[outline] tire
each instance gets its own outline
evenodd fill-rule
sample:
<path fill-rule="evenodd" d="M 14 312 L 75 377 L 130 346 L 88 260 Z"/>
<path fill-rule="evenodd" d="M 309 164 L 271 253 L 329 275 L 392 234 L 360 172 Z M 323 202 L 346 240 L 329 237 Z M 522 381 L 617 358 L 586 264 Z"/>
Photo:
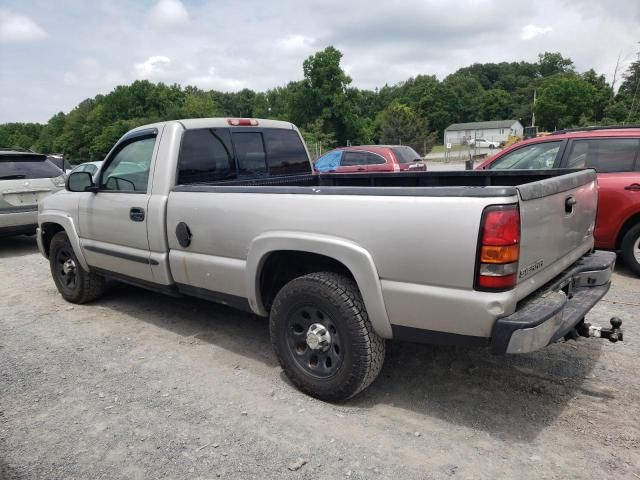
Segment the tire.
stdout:
<path fill-rule="evenodd" d="M 621 248 L 622 257 L 626 265 L 636 274 L 640 276 L 640 224 L 637 224 L 629 230 L 622 239 Z"/>
<path fill-rule="evenodd" d="M 106 283 L 104 278 L 94 273 L 85 271 L 80 265 L 74 252 L 66 232 L 58 232 L 52 239 L 50 244 L 49 255 L 50 267 L 52 276 L 58 290 L 64 299 L 72 303 L 81 304 L 89 302 L 97 299 L 104 293 Z"/>
<path fill-rule="evenodd" d="M 489 147 L 490 150 L 492 150 L 496 147 L 492 144 L 490 144 Z"/>
<path fill-rule="evenodd" d="M 270 321 L 270 331 L 271 341 L 280 364 L 289 380 L 304 393 L 324 401 L 333 402 L 344 401 L 358 394 L 373 382 L 381 370 L 385 355 L 385 341 L 373 331 L 359 291 L 354 281 L 340 274 L 323 272 L 309 274 L 290 281 L 277 294 L 271 310 Z M 310 344 L 307 336 L 314 325 L 321 325 L 320 329 L 330 338 L 324 345 L 325 351 L 313 349 L 314 341 Z"/>

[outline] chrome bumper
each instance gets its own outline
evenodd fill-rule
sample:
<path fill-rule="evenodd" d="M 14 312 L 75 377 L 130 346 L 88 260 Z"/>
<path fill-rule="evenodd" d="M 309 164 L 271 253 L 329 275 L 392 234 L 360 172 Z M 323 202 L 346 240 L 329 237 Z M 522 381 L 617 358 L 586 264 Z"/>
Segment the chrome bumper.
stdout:
<path fill-rule="evenodd" d="M 583 257 L 553 280 L 551 284 L 533 294 L 521 302 L 514 314 L 496 321 L 491 342 L 493 352 L 497 354 L 525 353 L 537 350 L 563 337 L 575 327 L 601 298 L 606 294 L 610 287 L 610 278 L 615 265 L 616 257 L 615 252 L 596 251 Z"/>

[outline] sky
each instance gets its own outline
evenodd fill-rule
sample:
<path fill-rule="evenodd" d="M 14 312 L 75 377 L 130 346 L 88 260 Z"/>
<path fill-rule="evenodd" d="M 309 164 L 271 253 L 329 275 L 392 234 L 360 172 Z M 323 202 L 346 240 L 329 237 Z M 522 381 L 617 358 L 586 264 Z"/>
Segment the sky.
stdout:
<path fill-rule="evenodd" d="M 0 123 L 20 121 L 45 122 L 58 111 L 68 112 L 83 99 L 110 92 L 115 86 L 142 79 L 228 91 L 249 88 L 260 91 L 302 78 L 302 60 L 331 44 L 345 54 L 341 63 L 357 87 L 370 89 L 396 83 L 419 74 L 432 74 L 441 79 L 460 68 L 475 63 L 510 61 L 536 61 L 539 52 L 559 51 L 573 60 L 579 72 L 591 68 L 611 79 L 619 57 L 624 67 L 634 60 L 640 47 L 640 0 L 538 0 L 534 1 L 424 0 L 385 1 L 363 0 L 97 0 L 0 0 Z"/>

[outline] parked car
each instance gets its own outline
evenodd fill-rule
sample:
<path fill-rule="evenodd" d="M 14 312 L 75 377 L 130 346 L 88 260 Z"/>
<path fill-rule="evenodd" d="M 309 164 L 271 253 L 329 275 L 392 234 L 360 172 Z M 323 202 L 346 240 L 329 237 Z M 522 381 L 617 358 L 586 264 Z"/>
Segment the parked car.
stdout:
<path fill-rule="evenodd" d="M 417 152 L 408 146 L 368 146 L 346 147 L 337 148 L 319 157 L 314 164 L 314 168 L 317 172 L 326 173 L 352 173 L 393 172 L 413 170 L 418 171 L 426 171 L 426 164 Z"/>
<path fill-rule="evenodd" d="M 118 140 L 95 179 L 87 172 L 73 172 L 67 180 L 67 190 L 44 199 L 39 216 L 38 246 L 49 262 L 53 280 L 63 298 L 77 304 L 98 299 L 104 291 L 107 277 L 170 295 L 201 297 L 269 317 L 271 340 L 285 375 L 304 392 L 325 400 L 338 401 L 352 397 L 369 385 L 379 373 L 385 356 L 385 338 L 433 343 L 490 345 L 496 354 L 531 352 L 573 333 L 605 336 L 606 330 L 589 329 L 583 317 L 608 290 L 616 254 L 592 251 L 597 194 L 595 171 L 502 172 L 498 171 L 331 175 L 313 174 L 308 154 L 297 128 L 288 122 L 251 119 L 193 119 L 152 124 L 134 129 Z M 619 335 L 617 322 L 608 334 Z M 136 172 L 120 165 L 137 164 Z"/>
<path fill-rule="evenodd" d="M 42 201 L 45 197 L 63 188 L 65 181 L 65 177 L 62 171 L 49 161 L 46 156 L 28 151 L 0 150 L 0 236 L 6 236 L 24 234 L 32 234 L 36 232 L 38 203 Z"/>
<path fill-rule="evenodd" d="M 477 139 L 473 139 L 469 140 L 469 145 L 474 148 L 487 148 L 492 149 L 501 147 L 500 146 L 500 142 L 494 141 L 490 141 L 486 139 L 482 138 L 475 138 Z"/>
<path fill-rule="evenodd" d="M 68 174 L 72 171 L 73 167 L 64 157 L 63 155 L 59 154 L 47 154 L 47 159 L 66 174 Z"/>
<path fill-rule="evenodd" d="M 609 128 L 601 127 L 559 131 L 547 136 L 536 138 L 521 142 L 499 153 L 476 168 L 494 170 L 505 169 L 594 168 L 598 173 L 599 197 L 598 212 L 594 234 L 596 247 L 602 249 L 620 251 L 623 261 L 633 271 L 640 276 L 640 127 Z"/>
<path fill-rule="evenodd" d="M 93 162 L 87 162 L 80 164 L 73 168 L 72 172 L 87 172 L 94 176 L 104 162 L 102 161 L 95 161 Z"/>

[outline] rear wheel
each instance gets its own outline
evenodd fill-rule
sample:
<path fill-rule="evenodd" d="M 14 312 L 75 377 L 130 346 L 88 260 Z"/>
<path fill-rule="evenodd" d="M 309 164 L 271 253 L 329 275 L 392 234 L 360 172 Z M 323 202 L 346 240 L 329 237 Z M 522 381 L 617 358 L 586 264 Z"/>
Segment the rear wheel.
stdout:
<path fill-rule="evenodd" d="M 378 376 L 384 360 L 385 342 L 373 330 L 356 284 L 351 279 L 339 274 L 323 272 L 310 274 L 295 279 L 284 286 L 276 296 L 271 312 L 270 323 L 271 340 L 282 368 L 292 383 L 305 393 L 325 401 L 341 401 L 351 398 L 364 389 Z"/>
<path fill-rule="evenodd" d="M 637 224 L 628 231 L 623 238 L 621 244 L 622 257 L 625 263 L 632 271 L 638 275 L 640 275 L 640 224 Z"/>
<path fill-rule="evenodd" d="M 66 232 L 58 232 L 51 240 L 49 252 L 50 267 L 53 278 L 57 288 L 64 299 L 70 302 L 80 304 L 92 301 L 98 298 L 104 293 L 105 287 L 105 279 L 97 274 L 85 271 L 80 265 L 74 252 Z"/>

